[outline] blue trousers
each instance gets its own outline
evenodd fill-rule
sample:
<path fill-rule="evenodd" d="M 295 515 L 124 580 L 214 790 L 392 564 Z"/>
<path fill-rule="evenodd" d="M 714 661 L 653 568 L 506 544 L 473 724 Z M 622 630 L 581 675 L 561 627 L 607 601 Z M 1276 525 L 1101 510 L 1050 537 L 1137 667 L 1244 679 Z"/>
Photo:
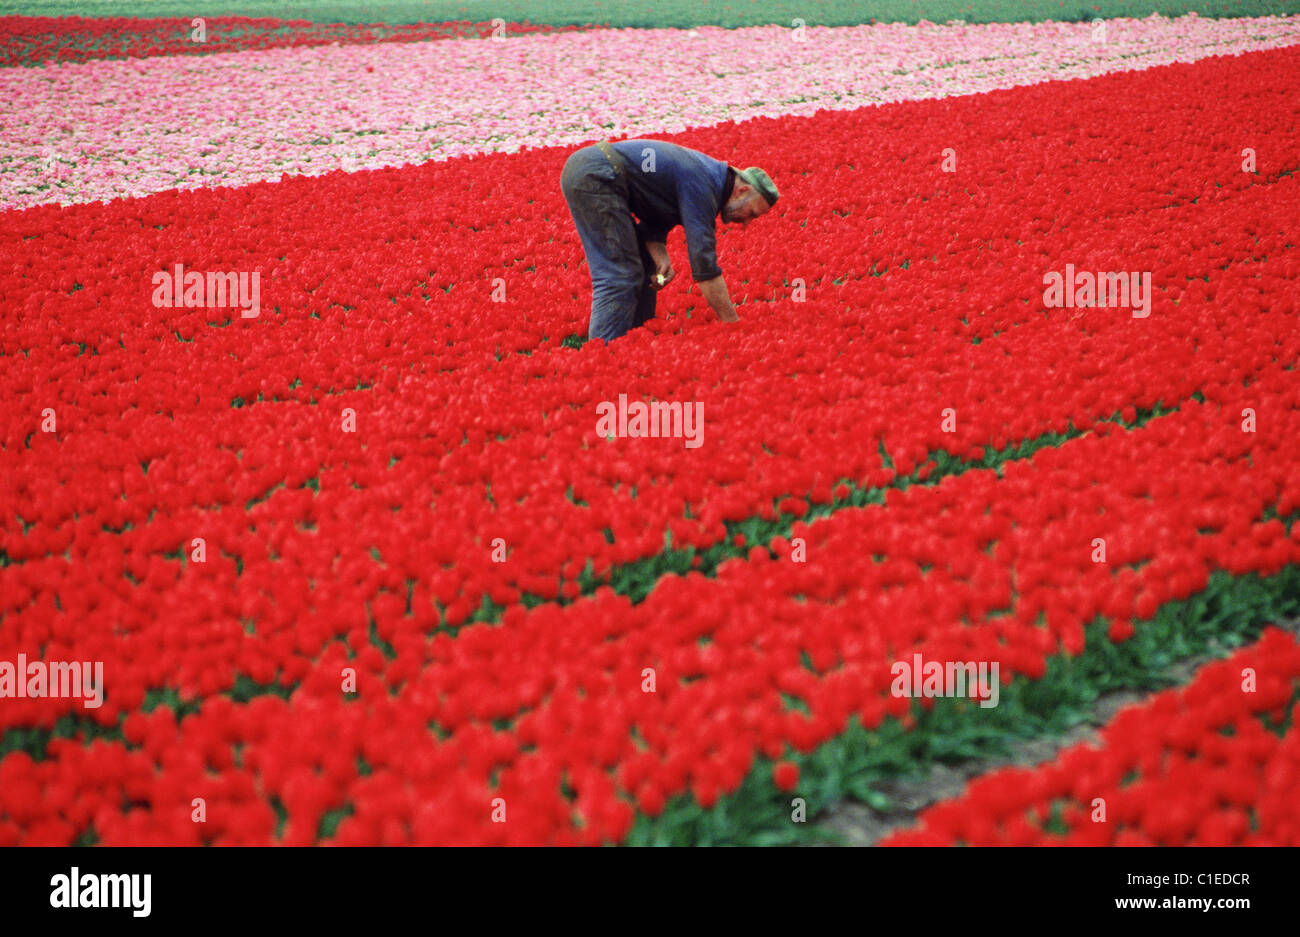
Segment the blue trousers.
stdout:
<path fill-rule="evenodd" d="M 593 282 L 593 296 L 588 338 L 599 338 L 607 343 L 655 317 L 656 292 L 650 285 L 650 278 L 656 269 L 629 208 L 627 179 L 618 173 L 598 148 L 589 145 L 574 152 L 565 163 L 561 178 L 561 187 L 582 243 Z"/>

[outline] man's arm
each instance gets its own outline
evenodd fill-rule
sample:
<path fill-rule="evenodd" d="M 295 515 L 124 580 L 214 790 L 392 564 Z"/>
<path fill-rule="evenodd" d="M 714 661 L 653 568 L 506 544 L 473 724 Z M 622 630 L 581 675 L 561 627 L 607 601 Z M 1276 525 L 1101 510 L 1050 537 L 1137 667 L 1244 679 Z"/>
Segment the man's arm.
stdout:
<path fill-rule="evenodd" d="M 655 272 L 651 274 L 652 284 L 655 289 L 660 289 L 675 278 L 675 272 L 671 265 L 665 242 L 647 241 L 645 245 L 647 251 L 655 265 Z M 663 276 L 662 281 L 657 280 L 656 276 Z"/>
<path fill-rule="evenodd" d="M 730 298 L 717 261 L 716 250 L 717 194 L 703 187 L 702 179 L 692 178 L 679 185 L 678 196 L 693 277 L 714 312 L 722 321 L 737 322 L 739 318 Z"/>
<path fill-rule="evenodd" d="M 731 322 L 738 321 L 738 315 L 731 300 L 723 277 L 720 275 L 711 279 L 697 282 L 700 289 L 710 306 L 722 321 Z"/>

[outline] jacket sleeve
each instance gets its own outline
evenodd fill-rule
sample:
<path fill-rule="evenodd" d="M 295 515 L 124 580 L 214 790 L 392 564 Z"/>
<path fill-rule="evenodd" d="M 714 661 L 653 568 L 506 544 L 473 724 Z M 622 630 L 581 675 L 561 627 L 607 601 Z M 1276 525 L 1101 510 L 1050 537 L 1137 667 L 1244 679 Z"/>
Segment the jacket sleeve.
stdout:
<path fill-rule="evenodd" d="M 678 198 L 693 279 L 696 283 L 712 279 L 722 275 L 716 256 L 716 218 L 719 208 L 717 194 L 711 191 L 704 179 L 695 178 L 678 183 Z"/>

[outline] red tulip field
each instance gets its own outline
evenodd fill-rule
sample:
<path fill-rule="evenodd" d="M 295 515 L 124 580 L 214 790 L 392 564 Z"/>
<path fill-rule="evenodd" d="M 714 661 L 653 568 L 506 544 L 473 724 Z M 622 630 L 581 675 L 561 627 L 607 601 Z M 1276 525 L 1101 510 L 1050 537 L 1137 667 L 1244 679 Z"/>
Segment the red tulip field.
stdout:
<path fill-rule="evenodd" d="M 601 43 L 628 43 L 630 30 L 525 24 L 519 16 L 494 40 L 491 22 L 366 26 L 257 19 L 207 24 L 214 46 L 195 54 L 182 21 L 3 17 L 4 162 L 0 195 L 0 845 L 799 844 L 842 841 L 845 803 L 876 815 L 881 845 L 1300 845 L 1300 56 L 1295 17 L 1115 19 L 1094 50 L 1092 24 L 890 24 L 738 30 L 774 49 L 760 69 L 721 27 L 643 29 L 646 61 L 597 75 Z M 593 141 L 649 137 L 770 173 L 781 199 L 748 227 L 718 226 L 717 253 L 740 321 L 719 321 L 694 284 L 681 231 L 666 241 L 678 279 L 660 292 L 656 319 L 607 344 L 588 337 L 593 281 L 559 181 L 568 156 Z M 669 86 L 747 69 L 743 87 L 658 102 L 638 74 L 666 65 Z M 905 809 L 896 791 L 966 764 L 962 790 Z M 455 58 L 526 59 L 532 91 Z M 401 110 L 420 87 L 437 98 L 438 114 Z M 1096 704 L 1121 692 L 1128 702 L 1098 719 Z"/>

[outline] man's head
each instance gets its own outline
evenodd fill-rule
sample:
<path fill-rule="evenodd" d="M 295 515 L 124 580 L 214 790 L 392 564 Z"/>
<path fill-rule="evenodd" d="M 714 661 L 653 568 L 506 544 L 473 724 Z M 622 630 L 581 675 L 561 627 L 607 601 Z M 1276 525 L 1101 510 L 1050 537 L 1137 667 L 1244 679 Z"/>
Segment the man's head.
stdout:
<path fill-rule="evenodd" d="M 735 170 L 736 177 L 731 196 L 721 211 L 721 216 L 724 222 L 746 225 L 753 219 L 766 213 L 779 197 L 779 192 L 767 173 L 757 167 L 751 167 L 745 170 Z"/>

